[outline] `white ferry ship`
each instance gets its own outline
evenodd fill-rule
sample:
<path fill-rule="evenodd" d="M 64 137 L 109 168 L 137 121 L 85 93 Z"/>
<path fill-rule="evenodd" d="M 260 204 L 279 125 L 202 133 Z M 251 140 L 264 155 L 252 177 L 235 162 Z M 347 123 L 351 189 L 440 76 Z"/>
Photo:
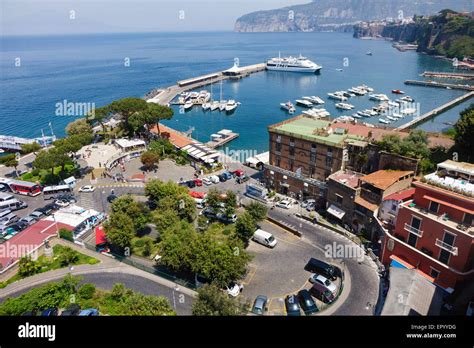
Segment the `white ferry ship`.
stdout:
<path fill-rule="evenodd" d="M 291 72 L 314 73 L 322 69 L 322 66 L 318 65 L 307 58 L 300 55 L 299 57 L 291 57 L 293 56 L 286 57 L 282 57 L 272 58 L 267 61 L 266 66 L 268 70 L 283 71 Z"/>

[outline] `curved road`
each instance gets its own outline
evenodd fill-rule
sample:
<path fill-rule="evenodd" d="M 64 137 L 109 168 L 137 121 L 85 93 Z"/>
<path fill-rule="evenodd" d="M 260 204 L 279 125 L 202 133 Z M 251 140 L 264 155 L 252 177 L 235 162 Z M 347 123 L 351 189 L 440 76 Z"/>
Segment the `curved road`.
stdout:
<path fill-rule="evenodd" d="M 339 259 L 333 263 L 343 268 L 347 274 L 345 288 L 337 302 L 325 311 L 324 314 L 329 315 L 372 315 L 379 296 L 379 285 L 380 281 L 375 263 L 366 256 L 361 263 L 355 258 L 344 258 L 342 266 Z M 288 212 L 280 209 L 274 209 L 269 212 L 269 216 L 274 219 L 284 223 L 302 232 L 303 236 L 302 239 L 316 248 L 314 257 L 324 255 L 324 246 L 334 244 L 354 247 L 355 244 L 341 235 L 318 225 L 314 225 L 293 215 L 289 215 Z"/>

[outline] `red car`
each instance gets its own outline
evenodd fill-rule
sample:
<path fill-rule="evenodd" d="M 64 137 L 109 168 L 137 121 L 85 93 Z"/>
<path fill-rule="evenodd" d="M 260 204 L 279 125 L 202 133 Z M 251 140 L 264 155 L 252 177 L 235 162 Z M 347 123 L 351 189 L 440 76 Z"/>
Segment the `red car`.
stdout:
<path fill-rule="evenodd" d="M 244 171 L 239 169 L 237 170 L 236 170 L 232 172 L 235 175 L 233 176 L 240 177 L 244 175 Z"/>
<path fill-rule="evenodd" d="M 189 191 L 189 195 L 194 198 L 203 199 L 205 198 L 206 194 L 206 193 L 203 192 Z"/>
<path fill-rule="evenodd" d="M 202 180 L 200 179 L 194 179 L 194 182 L 197 187 L 198 185 L 198 187 L 203 185 Z"/>

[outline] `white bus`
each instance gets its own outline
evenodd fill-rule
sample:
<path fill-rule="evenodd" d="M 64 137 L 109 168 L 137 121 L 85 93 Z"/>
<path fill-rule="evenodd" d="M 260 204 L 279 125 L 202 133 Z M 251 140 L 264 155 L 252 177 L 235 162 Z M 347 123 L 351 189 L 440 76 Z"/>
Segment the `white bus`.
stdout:
<path fill-rule="evenodd" d="M 50 186 L 44 187 L 43 191 L 43 195 L 45 200 L 56 198 L 59 195 L 72 193 L 72 187 L 68 185 L 58 185 L 56 186 Z"/>

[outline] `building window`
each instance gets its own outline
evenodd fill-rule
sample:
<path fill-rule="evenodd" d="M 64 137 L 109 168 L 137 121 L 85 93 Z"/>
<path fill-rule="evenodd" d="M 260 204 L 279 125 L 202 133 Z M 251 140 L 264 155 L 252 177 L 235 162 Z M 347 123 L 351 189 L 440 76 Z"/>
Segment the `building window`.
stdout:
<path fill-rule="evenodd" d="M 411 227 L 415 228 L 416 229 L 420 230 L 422 220 L 419 218 L 415 216 L 412 216 Z"/>
<path fill-rule="evenodd" d="M 391 210 L 392 212 L 396 212 L 397 210 L 398 205 L 397 202 L 393 202 L 395 203 L 392 203 Z"/>
<path fill-rule="evenodd" d="M 290 138 L 290 146 L 293 147 L 295 146 L 295 142 L 293 141 L 295 141 L 294 138 Z"/>
<path fill-rule="evenodd" d="M 473 221 L 473 215 L 468 213 L 466 213 L 464 214 L 463 223 L 469 226 L 472 225 Z"/>
<path fill-rule="evenodd" d="M 443 249 L 441 249 L 440 254 L 438 260 L 443 263 L 447 265 L 449 261 L 451 253 Z"/>
<path fill-rule="evenodd" d="M 413 247 L 416 247 L 416 243 L 418 238 L 415 234 L 411 233 L 409 233 L 407 243 Z"/>
<path fill-rule="evenodd" d="M 275 145 L 275 149 L 277 152 L 281 152 L 281 143 L 279 142 L 278 141 Z"/>
<path fill-rule="evenodd" d="M 449 245 L 452 246 L 454 245 L 454 242 L 456 235 L 453 234 L 446 231 L 445 230 L 444 238 L 443 236 L 443 241 L 444 243 Z"/>
<path fill-rule="evenodd" d="M 430 276 L 435 279 L 439 277 L 440 273 L 441 272 L 433 268 L 431 268 Z"/>
<path fill-rule="evenodd" d="M 437 213 L 439 209 L 439 203 L 432 201 L 430 203 L 429 210 L 434 213 Z"/>
<path fill-rule="evenodd" d="M 293 172 L 294 166 L 294 162 L 295 161 L 291 160 L 289 162 L 290 169 L 289 170 Z"/>
<path fill-rule="evenodd" d="M 276 166 L 279 167 L 280 167 L 280 166 L 281 162 L 280 164 L 281 161 L 280 157 L 277 157 L 276 160 Z"/>
<path fill-rule="evenodd" d="M 339 195 L 340 194 L 336 194 L 336 203 L 340 204 L 341 206 L 343 202 L 343 196 Z"/>
<path fill-rule="evenodd" d="M 290 156 L 294 156 L 295 154 L 295 148 L 292 146 L 290 146 L 289 150 L 289 154 Z"/>
<path fill-rule="evenodd" d="M 326 157 L 326 165 L 327 167 L 331 167 L 333 163 L 333 161 L 332 157 Z"/>
<path fill-rule="evenodd" d="M 281 141 L 281 135 L 277 135 L 276 138 L 276 142 L 280 143 Z"/>
<path fill-rule="evenodd" d="M 316 158 L 317 156 L 316 152 L 311 152 L 310 155 L 310 162 L 314 163 L 316 162 Z"/>
<path fill-rule="evenodd" d="M 333 153 L 332 152 L 332 148 L 328 148 L 327 152 L 327 156 L 330 157 L 332 157 Z"/>
<path fill-rule="evenodd" d="M 310 170 L 310 177 L 313 178 L 315 174 L 315 167 L 310 167 L 309 172 Z"/>
<path fill-rule="evenodd" d="M 311 143 L 311 152 L 316 152 L 317 146 L 314 142 L 312 145 Z"/>

